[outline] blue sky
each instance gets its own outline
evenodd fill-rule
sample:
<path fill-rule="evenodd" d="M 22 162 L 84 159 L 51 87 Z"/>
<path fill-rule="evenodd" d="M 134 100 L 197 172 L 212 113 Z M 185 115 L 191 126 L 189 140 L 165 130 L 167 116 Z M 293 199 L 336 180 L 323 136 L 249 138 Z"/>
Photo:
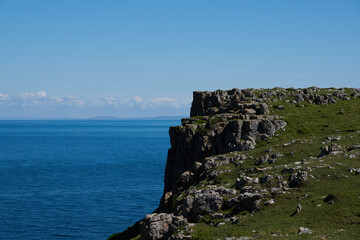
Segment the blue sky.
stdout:
<path fill-rule="evenodd" d="M 193 90 L 209 90 L 239 88 L 305 87 L 309 86 L 330 87 L 360 87 L 360 0 L 305 0 L 301 1 L 283 0 L 249 0 L 223 1 L 199 0 L 165 1 L 65 0 L 59 1 L 37 0 L 0 0 L 0 118 L 50 118 L 65 117 L 83 118 L 101 115 L 109 115 L 123 117 L 135 117 L 165 115 L 188 115 Z"/>

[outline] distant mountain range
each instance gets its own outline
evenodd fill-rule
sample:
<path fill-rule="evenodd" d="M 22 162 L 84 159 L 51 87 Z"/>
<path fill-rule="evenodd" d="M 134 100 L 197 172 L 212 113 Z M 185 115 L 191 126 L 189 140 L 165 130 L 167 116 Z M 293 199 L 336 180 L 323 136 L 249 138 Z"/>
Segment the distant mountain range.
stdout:
<path fill-rule="evenodd" d="M 97 117 L 89 118 L 89 120 L 179 120 L 183 118 L 187 118 L 190 116 L 160 116 L 152 117 L 134 118 L 123 118 L 112 116 L 95 116 Z"/>

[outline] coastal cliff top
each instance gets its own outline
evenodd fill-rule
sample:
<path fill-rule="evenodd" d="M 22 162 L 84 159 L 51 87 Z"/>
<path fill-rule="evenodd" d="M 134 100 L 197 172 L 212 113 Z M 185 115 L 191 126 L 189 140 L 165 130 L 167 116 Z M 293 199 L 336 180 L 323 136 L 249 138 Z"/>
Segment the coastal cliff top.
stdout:
<path fill-rule="evenodd" d="M 357 239 L 360 234 L 360 137 L 360 90 L 353 88 L 320 88 L 312 87 L 303 89 L 284 88 L 266 89 L 234 89 L 225 91 L 219 90 L 212 92 L 195 92 L 190 117 L 183 119 L 181 126 L 171 127 L 169 132 L 171 144 L 166 165 L 164 194 L 158 210 L 122 233 L 113 235 L 110 239 L 222 239 L 226 240 L 251 239 Z"/>

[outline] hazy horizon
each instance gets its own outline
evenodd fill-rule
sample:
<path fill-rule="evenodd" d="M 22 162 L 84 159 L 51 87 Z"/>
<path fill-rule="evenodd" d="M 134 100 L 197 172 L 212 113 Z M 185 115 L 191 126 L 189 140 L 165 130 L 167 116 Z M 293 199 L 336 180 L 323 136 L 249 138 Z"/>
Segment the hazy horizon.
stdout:
<path fill-rule="evenodd" d="M 86 118 L 73 118 L 55 117 L 51 118 L 47 117 L 41 118 L 0 118 L 0 121 L 12 121 L 10 120 L 19 121 L 38 121 L 36 120 L 43 121 L 41 120 L 48 121 L 56 120 L 64 121 L 68 121 L 66 120 L 73 121 L 80 120 L 80 121 L 84 120 L 97 121 L 102 121 L 123 120 L 179 120 L 182 118 L 187 118 L 190 116 L 188 115 L 172 115 L 168 116 L 154 116 L 148 117 L 150 116 L 140 117 L 127 117 L 107 116 L 97 116 Z"/>

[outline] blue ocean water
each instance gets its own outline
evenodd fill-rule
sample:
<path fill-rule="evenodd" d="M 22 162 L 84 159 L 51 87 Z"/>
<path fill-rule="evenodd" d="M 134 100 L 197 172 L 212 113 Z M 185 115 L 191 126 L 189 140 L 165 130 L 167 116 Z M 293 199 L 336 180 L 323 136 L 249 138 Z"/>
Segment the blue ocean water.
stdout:
<path fill-rule="evenodd" d="M 170 146 L 168 132 L 169 126 L 179 125 L 180 121 L 146 120 L 124 121 L 0 121 L 0 239 L 37 239 L 105 239 L 113 233 L 121 231 L 154 210 L 158 205 L 163 189 L 163 181 L 167 150 Z"/>

